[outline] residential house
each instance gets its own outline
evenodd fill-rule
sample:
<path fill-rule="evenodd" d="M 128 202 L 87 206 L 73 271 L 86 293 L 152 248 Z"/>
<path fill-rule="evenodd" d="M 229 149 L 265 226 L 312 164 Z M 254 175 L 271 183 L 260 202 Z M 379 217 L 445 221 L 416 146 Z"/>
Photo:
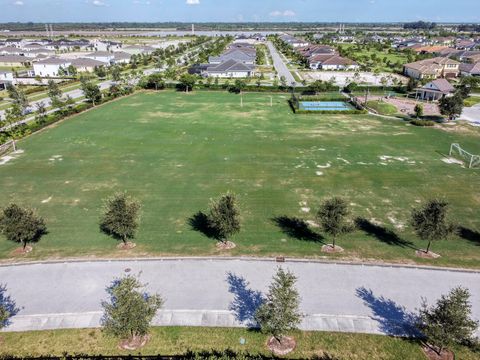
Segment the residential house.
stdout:
<path fill-rule="evenodd" d="M 130 61 L 132 55 L 128 53 L 121 51 L 117 51 L 113 53 L 114 57 L 113 62 L 116 64 L 128 64 Z"/>
<path fill-rule="evenodd" d="M 33 60 L 24 56 L 14 55 L 1 55 L 0 58 L 0 67 L 21 67 L 30 66 L 32 61 Z"/>
<path fill-rule="evenodd" d="M 332 70 L 346 70 L 355 71 L 359 69 L 359 65 L 354 61 L 350 59 L 342 57 L 337 54 L 318 54 L 320 55 L 315 55 L 309 59 L 309 65 L 311 69 Z"/>
<path fill-rule="evenodd" d="M 480 76 L 480 60 L 479 62 L 473 63 L 464 63 L 460 64 L 459 68 L 460 72 L 460 75 L 465 76 Z"/>
<path fill-rule="evenodd" d="M 46 77 L 59 77 L 61 72 L 60 69 L 66 70 L 72 63 L 72 60 L 67 59 L 55 58 L 46 58 L 48 59 L 41 60 L 33 63 L 33 67 L 35 76 Z"/>
<path fill-rule="evenodd" d="M 404 65 L 404 74 L 409 77 L 416 79 L 426 79 L 447 78 L 451 78 L 459 76 L 459 67 L 460 63 L 447 57 L 434 57 L 436 58 L 422 60 Z"/>
<path fill-rule="evenodd" d="M 225 62 L 218 64 L 214 64 L 208 67 L 203 75 L 210 77 L 229 78 L 241 78 L 250 77 L 254 75 L 255 66 L 234 60 L 235 59 L 230 59 Z"/>
<path fill-rule="evenodd" d="M 231 49 L 218 56 L 213 57 L 209 57 L 209 64 L 220 64 L 232 59 L 236 61 L 236 62 L 240 62 L 246 64 L 253 65 L 256 60 L 256 53 L 248 52 L 241 49 Z"/>
<path fill-rule="evenodd" d="M 9 84 L 13 83 L 14 79 L 14 77 L 13 72 L 9 71 L 0 71 L 0 89 L 2 90 L 6 88 L 8 84 Z"/>
<path fill-rule="evenodd" d="M 435 101 L 440 99 L 444 97 L 452 95 L 456 89 L 445 79 L 437 79 L 428 83 L 420 88 L 416 89 L 416 98 L 419 98 L 423 100 L 431 101 Z"/>
<path fill-rule="evenodd" d="M 100 61 L 105 65 L 109 65 L 114 61 L 114 57 L 115 57 L 113 53 L 105 51 L 98 51 L 86 55 L 83 57 L 95 60 Z"/>
<path fill-rule="evenodd" d="M 95 68 L 100 66 L 104 66 L 105 64 L 104 62 L 88 58 L 79 58 L 71 60 L 71 65 L 76 68 L 77 72 L 92 72 L 96 69 Z"/>
<path fill-rule="evenodd" d="M 7 38 L 5 41 L 5 46 L 22 47 L 22 46 L 25 42 L 25 40 L 20 38 Z"/>
<path fill-rule="evenodd" d="M 281 40 L 290 45 L 294 48 L 308 46 L 309 44 L 310 43 L 304 40 L 300 39 L 299 39 L 288 34 L 284 34 L 280 36 L 280 38 Z"/>
<path fill-rule="evenodd" d="M 111 41 L 107 40 L 98 40 L 98 39 L 91 42 L 90 47 L 96 51 L 121 51 L 122 47 L 122 43 L 120 42 Z"/>
<path fill-rule="evenodd" d="M 24 52 L 25 51 L 17 47 L 11 46 L 0 47 L 0 54 L 3 55 L 22 55 L 23 57 Z"/>
<path fill-rule="evenodd" d="M 40 48 L 36 49 L 27 50 L 24 52 L 24 56 L 31 58 L 36 58 L 40 55 L 47 56 L 45 57 L 53 56 L 55 55 L 55 51 L 44 48 Z"/>

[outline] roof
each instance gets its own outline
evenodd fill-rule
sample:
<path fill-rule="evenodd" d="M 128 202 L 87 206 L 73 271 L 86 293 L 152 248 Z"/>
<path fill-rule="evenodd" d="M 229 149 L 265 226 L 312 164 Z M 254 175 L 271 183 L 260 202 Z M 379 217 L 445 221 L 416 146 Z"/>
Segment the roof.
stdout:
<path fill-rule="evenodd" d="M 131 54 L 121 51 L 114 53 L 114 57 L 116 60 L 125 59 L 129 59 L 131 58 Z"/>
<path fill-rule="evenodd" d="M 23 56 L 15 55 L 0 55 L 0 62 L 7 63 L 17 62 L 20 63 L 26 63 L 31 62 L 31 59 L 28 58 Z"/>
<path fill-rule="evenodd" d="M 45 65 L 60 65 L 69 64 L 73 61 L 72 60 L 57 58 L 51 57 L 43 60 L 37 61 L 36 64 Z"/>
<path fill-rule="evenodd" d="M 88 56 L 97 57 L 107 57 L 105 56 L 113 57 L 114 55 L 114 54 L 107 51 L 99 51 L 91 53 L 90 53 L 84 56 L 90 57 Z"/>
<path fill-rule="evenodd" d="M 220 64 L 212 66 L 209 66 L 207 69 L 208 72 L 216 72 L 235 71 L 251 71 L 255 68 L 253 66 L 238 62 L 232 59 L 230 59 Z"/>
<path fill-rule="evenodd" d="M 438 79 L 430 82 L 423 86 L 421 89 L 426 90 L 432 90 L 429 86 L 429 85 L 433 85 L 437 90 L 443 93 L 449 93 L 454 91 L 456 89 L 445 79 Z"/>
<path fill-rule="evenodd" d="M 460 66 L 460 71 L 471 74 L 472 75 L 480 75 L 480 62 L 479 62 L 472 64 L 468 64 L 462 63 Z"/>
<path fill-rule="evenodd" d="M 15 53 L 22 53 L 23 51 L 22 49 L 15 47 L 10 46 L 0 47 L 0 52 Z"/>
<path fill-rule="evenodd" d="M 450 64 L 455 65 L 459 65 L 460 63 L 447 57 L 435 57 L 435 58 L 423 60 L 403 65 L 404 67 L 414 69 L 424 74 L 435 74 L 442 69 L 445 65 Z"/>
<path fill-rule="evenodd" d="M 75 67 L 91 67 L 102 66 L 106 64 L 104 62 L 88 58 L 77 58 L 79 59 L 75 59 L 71 60 L 71 64 Z"/>

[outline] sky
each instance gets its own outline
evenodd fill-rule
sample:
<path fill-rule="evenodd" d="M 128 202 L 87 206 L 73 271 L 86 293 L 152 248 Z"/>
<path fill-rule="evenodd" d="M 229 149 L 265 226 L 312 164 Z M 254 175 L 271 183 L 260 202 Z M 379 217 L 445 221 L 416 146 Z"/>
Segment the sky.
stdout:
<path fill-rule="evenodd" d="M 0 22 L 100 22 L 117 21 L 162 22 L 170 21 L 181 22 L 247 22 L 264 21 L 287 22 L 294 21 L 317 22 L 399 22 L 420 20 L 442 22 L 480 22 L 480 0 L 306 0 L 0 0 Z"/>

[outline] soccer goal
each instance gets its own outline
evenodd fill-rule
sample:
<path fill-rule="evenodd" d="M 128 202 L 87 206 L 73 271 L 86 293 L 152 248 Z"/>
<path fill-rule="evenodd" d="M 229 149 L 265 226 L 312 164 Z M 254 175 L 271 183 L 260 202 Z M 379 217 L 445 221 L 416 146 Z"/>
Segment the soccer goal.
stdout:
<path fill-rule="evenodd" d="M 0 156 L 4 155 L 11 152 L 16 151 L 16 145 L 14 140 L 10 140 L 5 143 L 0 145 Z"/>
<path fill-rule="evenodd" d="M 463 160 L 468 167 L 469 168 L 476 168 L 480 167 L 480 155 L 474 155 L 468 152 L 461 148 L 461 146 L 457 143 L 455 143 L 451 144 L 449 155 L 454 156 Z"/>

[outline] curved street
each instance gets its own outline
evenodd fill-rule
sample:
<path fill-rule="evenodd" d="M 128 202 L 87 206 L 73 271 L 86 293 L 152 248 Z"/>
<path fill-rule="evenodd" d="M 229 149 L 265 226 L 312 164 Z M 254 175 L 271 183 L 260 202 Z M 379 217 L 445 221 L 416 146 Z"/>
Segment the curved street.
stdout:
<path fill-rule="evenodd" d="M 298 279 L 298 289 L 302 298 L 301 309 L 305 315 L 301 329 L 405 335 L 412 334 L 413 312 L 420 307 L 422 296 L 431 303 L 454 287 L 460 285 L 468 287 L 472 295 L 473 314 L 476 319 L 480 319 L 480 272 L 389 266 L 312 262 L 287 260 L 284 264 L 266 259 L 229 259 L 188 258 L 184 259 L 153 259 L 69 262 L 21 264 L 0 266 L 0 284 L 6 288 L 3 294 L 0 287 L 0 297 L 10 295 L 19 310 L 5 331 L 40 330 L 44 329 L 98 327 L 101 319 L 101 301 L 107 298 L 105 289 L 114 279 L 127 273 L 138 275 L 149 291 L 159 293 L 166 299 L 164 307 L 153 322 L 157 325 L 223 326 L 247 326 L 252 324 L 252 316 L 266 291 L 276 268 L 281 266 L 294 272 Z"/>

